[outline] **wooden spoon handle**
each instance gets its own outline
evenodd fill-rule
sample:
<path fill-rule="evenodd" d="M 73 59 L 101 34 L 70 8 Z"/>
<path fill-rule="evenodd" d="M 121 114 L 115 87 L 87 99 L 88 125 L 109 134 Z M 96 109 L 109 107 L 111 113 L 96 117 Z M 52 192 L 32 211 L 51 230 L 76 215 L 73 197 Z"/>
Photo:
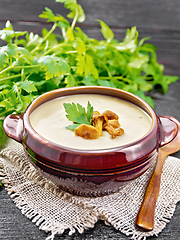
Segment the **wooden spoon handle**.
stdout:
<path fill-rule="evenodd" d="M 166 157 L 166 153 L 165 153 L 159 149 L 157 162 L 153 173 L 151 177 L 147 186 L 143 201 L 139 211 L 136 219 L 136 223 L 138 226 L 143 228 L 147 230 L 152 230 L 154 227 L 154 219 L 156 203 L 158 198 L 160 186 L 161 179 L 161 175 L 164 162 Z"/>

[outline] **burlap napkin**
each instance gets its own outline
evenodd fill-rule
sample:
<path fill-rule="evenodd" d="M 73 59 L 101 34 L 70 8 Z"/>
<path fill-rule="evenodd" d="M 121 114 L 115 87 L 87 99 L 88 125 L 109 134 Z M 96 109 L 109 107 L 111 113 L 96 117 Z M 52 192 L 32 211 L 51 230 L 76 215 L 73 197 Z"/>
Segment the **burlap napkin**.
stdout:
<path fill-rule="evenodd" d="M 163 170 L 161 186 L 155 214 L 155 226 L 153 231 L 148 232 L 140 231 L 135 225 L 135 219 L 143 198 L 144 192 L 148 181 L 153 171 L 153 166 L 145 173 L 118 192 L 107 196 L 90 198 L 86 197 L 80 197 L 72 195 L 61 190 L 53 183 L 41 175 L 29 162 L 23 150 L 22 145 L 12 140 L 8 139 L 6 144 L 0 153 L 0 170 L 1 180 L 4 184 L 8 192 L 13 199 L 18 208 L 21 209 L 22 213 L 29 218 L 41 229 L 50 232 L 46 239 L 53 240 L 55 234 L 61 234 L 68 228 L 70 235 L 77 231 L 83 233 L 84 229 L 92 228 L 99 218 L 110 224 L 115 228 L 128 236 L 132 239 L 140 240 L 153 235 L 158 235 L 169 221 L 173 214 L 176 204 L 180 199 L 180 160 L 173 157 L 167 157 Z"/>

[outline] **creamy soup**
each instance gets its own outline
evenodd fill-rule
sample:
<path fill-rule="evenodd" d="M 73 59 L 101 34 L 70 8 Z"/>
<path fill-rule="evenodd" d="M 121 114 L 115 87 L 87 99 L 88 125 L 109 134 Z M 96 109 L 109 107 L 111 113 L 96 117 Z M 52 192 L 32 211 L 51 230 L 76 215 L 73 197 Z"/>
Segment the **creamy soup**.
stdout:
<path fill-rule="evenodd" d="M 93 94 L 77 94 L 79 95 L 74 95 L 57 98 L 47 102 L 41 105 L 32 112 L 30 116 L 30 122 L 32 126 L 38 134 L 51 141 L 58 144 L 68 147 L 78 149 L 85 149 L 90 150 L 105 149 L 119 146 L 127 144 L 139 139 L 145 135 L 150 129 L 152 124 L 152 121 L 149 115 L 141 109 L 133 104 L 123 100 L 113 97 L 103 95 Z M 116 113 L 119 117 L 119 121 L 125 133 L 121 136 L 116 137 L 115 139 L 111 139 L 109 132 L 104 131 L 101 137 L 92 140 L 86 139 L 76 136 L 74 132 L 66 129 L 66 126 L 73 123 L 66 118 L 66 113 L 64 108 L 63 103 L 79 103 L 87 109 L 87 104 L 88 100 L 94 108 L 94 110 L 98 111 L 101 113 L 106 110 L 110 110 Z"/>

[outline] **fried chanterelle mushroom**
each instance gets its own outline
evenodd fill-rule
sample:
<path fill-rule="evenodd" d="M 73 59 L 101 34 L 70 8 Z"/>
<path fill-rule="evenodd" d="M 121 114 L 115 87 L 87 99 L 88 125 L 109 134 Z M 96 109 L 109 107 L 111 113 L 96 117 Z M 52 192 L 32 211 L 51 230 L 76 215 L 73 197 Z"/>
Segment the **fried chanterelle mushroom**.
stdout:
<path fill-rule="evenodd" d="M 104 124 L 106 124 L 106 123 L 108 120 L 106 116 L 102 114 L 99 113 L 98 115 L 97 112 L 94 112 L 93 116 L 92 117 L 91 124 L 98 130 L 99 134 L 100 137 L 102 134 L 102 132 Z"/>
<path fill-rule="evenodd" d="M 121 127 L 120 129 L 120 124 L 118 120 L 119 119 L 118 115 L 113 112 L 109 110 L 107 110 L 102 114 L 109 120 L 103 125 L 103 129 L 107 130 L 109 134 L 110 134 L 113 139 L 124 134 L 124 131 Z"/>
<path fill-rule="evenodd" d="M 98 139 L 96 138 L 100 137 L 100 135 L 98 129 L 91 125 L 82 124 L 76 128 L 75 131 L 75 135 L 78 136 L 79 136 L 85 139 Z"/>
<path fill-rule="evenodd" d="M 88 125 L 84 124 L 81 125 L 75 129 L 75 134 L 78 136 L 80 136 L 85 139 L 96 139 L 102 135 L 102 131 L 106 131 L 110 134 L 112 139 L 117 138 L 115 137 L 120 136 L 125 133 L 124 132 L 124 131 L 121 127 L 120 129 L 119 117 L 113 112 L 109 110 L 107 110 L 101 114 L 97 111 L 94 111 L 91 122 L 92 125 Z"/>

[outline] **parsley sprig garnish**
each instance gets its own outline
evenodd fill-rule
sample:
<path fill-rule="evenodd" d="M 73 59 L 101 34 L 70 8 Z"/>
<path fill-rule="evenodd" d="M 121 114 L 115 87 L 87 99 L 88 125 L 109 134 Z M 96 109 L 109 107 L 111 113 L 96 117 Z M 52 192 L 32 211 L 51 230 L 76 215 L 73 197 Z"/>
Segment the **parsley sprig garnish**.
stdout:
<path fill-rule="evenodd" d="M 67 113 L 66 116 L 68 119 L 69 120 L 73 122 L 73 124 L 66 127 L 66 129 L 68 129 L 74 131 L 78 126 L 82 124 L 91 125 L 91 121 L 93 113 L 93 107 L 88 100 L 87 108 L 87 112 L 86 110 L 83 106 L 78 103 L 76 105 L 74 102 L 70 103 L 65 103 L 63 104 L 66 112 Z"/>
<path fill-rule="evenodd" d="M 59 88 L 86 85 L 98 85 L 119 88 L 134 93 L 147 101 L 153 107 L 153 100 L 148 96 L 145 93 L 151 90 L 157 85 L 162 87 L 163 93 L 167 92 L 169 84 L 178 80 L 176 76 L 163 75 L 164 66 L 157 62 L 156 47 L 151 44 L 146 42 L 149 38 L 144 38 L 139 41 L 136 27 L 127 30 L 125 37 L 122 42 L 114 39 L 114 33 L 107 24 L 100 20 L 98 20 L 104 40 L 97 40 L 89 37 L 84 33 L 80 27 L 76 27 L 76 22 L 83 22 L 85 19 L 85 14 L 81 6 L 74 0 L 55 0 L 63 4 L 70 11 L 66 18 L 59 14 L 55 15 L 47 6 L 39 17 L 51 22 L 52 26 L 50 30 L 43 28 L 41 36 L 36 34 L 25 31 L 15 31 L 10 21 L 7 21 L 4 29 L 0 30 L 0 38 L 7 43 L 5 46 L 0 47 L 0 117 L 4 117 L 12 113 L 17 113 L 24 112 L 27 106 L 38 96 L 48 91 Z M 5 141 L 2 125 L 0 123 L 0 146 Z M 56 29 L 58 31 L 58 35 L 53 34 Z"/>

